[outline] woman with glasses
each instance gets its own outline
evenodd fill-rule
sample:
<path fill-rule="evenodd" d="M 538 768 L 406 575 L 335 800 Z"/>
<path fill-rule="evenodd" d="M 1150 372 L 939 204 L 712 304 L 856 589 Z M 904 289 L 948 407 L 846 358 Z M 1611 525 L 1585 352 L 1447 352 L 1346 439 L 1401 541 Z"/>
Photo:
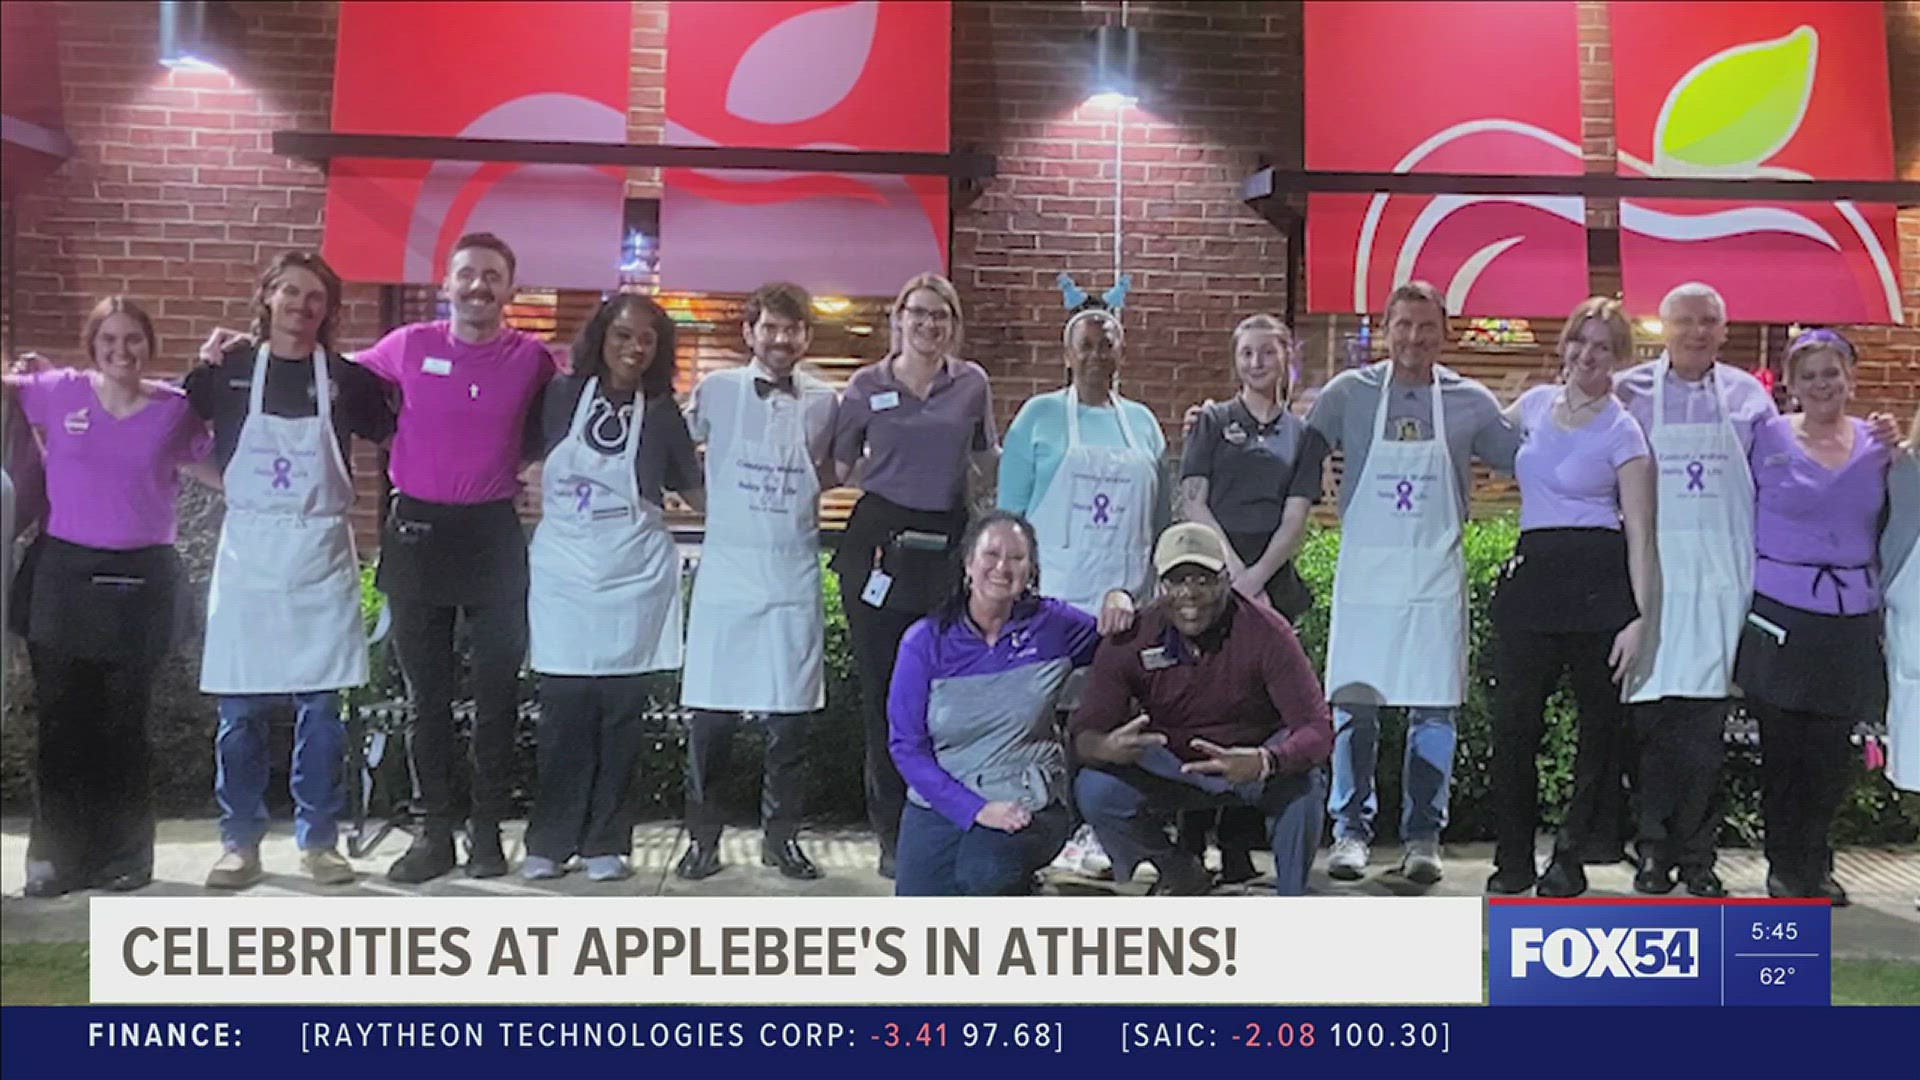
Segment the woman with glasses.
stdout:
<path fill-rule="evenodd" d="M 863 492 L 851 515 L 833 564 L 839 578 L 863 696 L 866 761 L 865 791 L 870 822 L 881 843 L 880 873 L 893 877 L 897 831 L 907 791 L 889 754 L 886 698 L 902 636 L 950 591 L 954 548 L 968 521 L 968 476 L 990 471 L 998 452 L 989 381 L 984 369 L 955 355 L 963 331 L 959 298 L 950 281 L 930 272 L 910 279 L 896 297 L 891 316 L 895 347 L 883 361 L 861 369 L 847 384 L 834 424 L 832 453 L 841 481 L 856 484 Z"/>

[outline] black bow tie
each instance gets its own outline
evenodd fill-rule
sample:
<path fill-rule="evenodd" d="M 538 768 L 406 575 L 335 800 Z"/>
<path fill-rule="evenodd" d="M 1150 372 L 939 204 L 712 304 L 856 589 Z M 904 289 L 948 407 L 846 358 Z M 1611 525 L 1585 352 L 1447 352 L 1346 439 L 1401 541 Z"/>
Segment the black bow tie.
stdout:
<path fill-rule="evenodd" d="M 776 391 L 797 397 L 797 393 L 792 375 L 776 380 L 771 380 L 756 376 L 754 380 L 755 391 L 760 399 L 764 400 Z"/>

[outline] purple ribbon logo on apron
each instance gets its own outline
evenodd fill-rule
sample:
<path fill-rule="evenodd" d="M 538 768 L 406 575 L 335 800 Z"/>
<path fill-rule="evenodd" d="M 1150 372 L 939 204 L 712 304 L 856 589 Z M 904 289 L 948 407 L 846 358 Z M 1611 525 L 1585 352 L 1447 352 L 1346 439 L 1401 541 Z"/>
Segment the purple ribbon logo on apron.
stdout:
<path fill-rule="evenodd" d="M 1415 486 L 1408 480 L 1403 479 L 1395 485 L 1395 492 L 1396 496 L 1395 509 L 1409 511 L 1413 509 L 1412 496 Z"/>
<path fill-rule="evenodd" d="M 1111 497 L 1102 493 L 1095 495 L 1093 502 L 1093 524 L 1110 524 Z"/>
<path fill-rule="evenodd" d="M 590 507 L 592 487 L 588 481 L 581 481 L 576 486 L 574 490 L 577 499 L 576 512 L 585 512 Z"/>
<path fill-rule="evenodd" d="M 1688 477 L 1687 490 L 1692 491 L 1705 491 L 1704 476 L 1704 466 L 1702 462 L 1696 459 L 1687 463 L 1686 470 Z"/>
<path fill-rule="evenodd" d="M 291 473 L 292 463 L 287 457 L 276 457 L 271 464 L 273 475 L 271 485 L 274 489 L 291 489 Z"/>

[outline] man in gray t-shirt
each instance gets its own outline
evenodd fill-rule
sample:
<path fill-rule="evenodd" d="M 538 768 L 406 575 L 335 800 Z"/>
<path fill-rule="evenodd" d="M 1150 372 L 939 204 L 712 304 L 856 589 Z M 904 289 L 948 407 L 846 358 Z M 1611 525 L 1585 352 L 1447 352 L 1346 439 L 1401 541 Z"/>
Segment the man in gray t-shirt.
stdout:
<path fill-rule="evenodd" d="M 1469 503 L 1472 459 L 1510 472 L 1521 438 L 1486 387 L 1436 364 L 1447 335 L 1445 306 L 1434 287 L 1417 281 L 1395 288 L 1385 313 L 1390 359 L 1339 374 L 1320 392 L 1306 423 L 1346 458 L 1339 491 L 1343 527 L 1341 559 L 1336 577 L 1326 684 L 1335 723 L 1334 774 L 1328 803 L 1336 837 L 1328 872 L 1337 879 L 1358 880 L 1368 864 L 1377 800 L 1374 786 L 1380 706 L 1405 706 L 1408 716 L 1401 832 L 1407 848 L 1402 870 L 1413 881 L 1426 885 L 1440 879 L 1439 835 L 1447 820 L 1456 715 L 1464 696 L 1467 612 L 1461 526 Z M 1436 419 L 1443 421 L 1445 447 L 1435 448 Z"/>

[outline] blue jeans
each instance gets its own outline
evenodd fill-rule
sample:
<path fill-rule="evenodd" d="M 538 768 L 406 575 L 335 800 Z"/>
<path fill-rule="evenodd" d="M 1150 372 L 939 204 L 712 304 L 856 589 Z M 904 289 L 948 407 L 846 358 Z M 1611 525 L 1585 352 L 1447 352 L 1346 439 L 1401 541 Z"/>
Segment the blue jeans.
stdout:
<path fill-rule="evenodd" d="M 1116 880 L 1125 882 L 1140 862 L 1153 862 L 1165 876 L 1173 862 L 1198 862 L 1169 838 L 1168 827 L 1178 811 L 1253 805 L 1263 810 L 1275 865 L 1275 894 L 1285 896 L 1303 896 L 1324 820 L 1325 772 L 1318 766 L 1302 774 L 1272 776 L 1264 783 L 1232 788 L 1215 777 L 1181 774 L 1176 756 L 1160 747 L 1143 757 L 1139 766 L 1085 765 L 1075 776 L 1075 798 L 1081 812 L 1093 828 L 1112 861 Z"/>
<path fill-rule="evenodd" d="M 1008 833 L 976 824 L 962 831 L 940 813 L 908 801 L 902 812 L 898 834 L 896 896 L 980 896 L 1029 895 L 1033 889 L 1033 874 L 1050 863 L 1064 846 L 1071 827 L 1070 813 L 1065 806 L 1053 805 L 1033 814 L 1031 823 L 1019 832 Z"/>
<path fill-rule="evenodd" d="M 1402 784 L 1402 813 L 1400 835 L 1402 840 L 1437 840 L 1447 823 L 1451 775 L 1456 745 L 1456 707 L 1409 707 Z M 1379 799 L 1374 785 L 1379 741 L 1379 706 L 1334 704 L 1333 711 L 1335 734 L 1332 786 L 1328 802 L 1328 813 L 1333 817 L 1335 838 L 1372 842 Z"/>
<path fill-rule="evenodd" d="M 346 737 L 339 692 L 323 691 L 310 693 L 225 696 L 218 699 L 219 725 L 216 740 L 216 796 L 221 811 L 220 828 L 222 844 L 229 849 L 244 850 L 256 848 L 266 833 L 268 821 L 265 797 L 269 776 L 269 724 L 275 707 L 291 699 L 296 711 L 290 785 L 296 808 L 295 839 L 300 850 L 331 849 L 337 841 L 336 821 L 344 809 L 343 766 Z"/>

